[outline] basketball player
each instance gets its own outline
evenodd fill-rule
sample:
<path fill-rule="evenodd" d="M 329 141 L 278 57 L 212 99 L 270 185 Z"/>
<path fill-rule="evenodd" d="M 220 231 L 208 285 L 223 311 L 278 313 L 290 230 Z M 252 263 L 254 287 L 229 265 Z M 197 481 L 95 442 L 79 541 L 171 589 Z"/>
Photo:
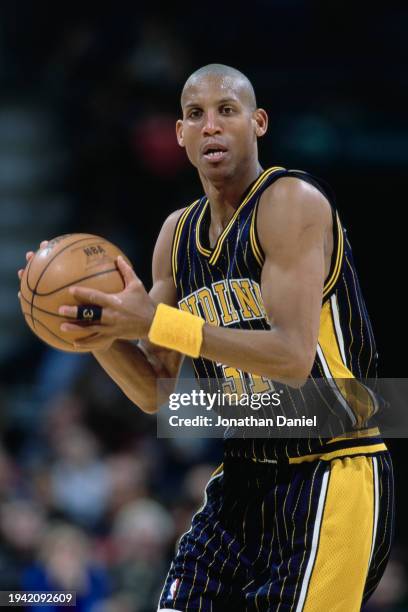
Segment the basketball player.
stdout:
<path fill-rule="evenodd" d="M 263 170 L 258 160 L 257 140 L 267 132 L 268 113 L 257 107 L 253 86 L 241 72 L 226 66 L 214 64 L 201 68 L 188 78 L 181 95 L 182 117 L 176 125 L 178 141 L 199 173 L 205 194 L 186 208 L 173 213 L 162 226 L 153 255 L 153 286 L 149 295 L 132 269 L 119 257 L 118 265 L 127 286 L 121 294 L 110 295 L 83 288 L 71 290 L 80 304 L 94 305 L 95 320 L 87 338 L 75 340 L 82 328 L 73 321 L 60 327 L 79 347 L 91 349 L 97 360 L 133 402 L 148 414 L 157 411 L 156 380 L 177 377 L 183 355 L 191 356 L 197 377 L 247 382 L 251 389 L 266 390 L 271 379 L 285 384 L 291 393 L 300 395 L 305 380 L 375 377 L 377 356 L 373 334 L 353 263 L 351 248 L 330 195 L 318 180 L 305 173 L 276 166 Z M 232 436 L 225 440 L 224 461 L 207 484 L 204 507 L 193 517 L 190 531 L 182 537 L 160 599 L 159 610 L 218 612 L 231 609 L 253 611 L 357 612 L 375 589 L 383 573 L 389 555 L 393 528 L 393 482 L 390 456 L 377 430 L 364 428 L 365 418 L 344 400 L 351 431 L 340 437 L 293 440 L 239 439 Z M 60 313 L 75 320 L 77 307 L 63 306 Z"/>

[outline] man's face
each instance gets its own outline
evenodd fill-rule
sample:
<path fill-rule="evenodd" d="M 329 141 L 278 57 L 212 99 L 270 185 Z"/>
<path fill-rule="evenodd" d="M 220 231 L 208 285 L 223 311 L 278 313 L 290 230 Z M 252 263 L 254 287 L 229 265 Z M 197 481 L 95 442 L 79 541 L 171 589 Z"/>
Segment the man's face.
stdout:
<path fill-rule="evenodd" d="M 259 119 L 267 116 L 264 111 L 255 110 L 249 93 L 244 84 L 235 78 L 210 75 L 196 80 L 185 89 L 182 98 L 183 119 L 177 122 L 177 135 L 179 144 L 185 148 L 190 161 L 199 171 L 201 175 L 209 179 L 225 178 L 233 176 L 250 161 L 257 157 L 257 136 L 263 135 L 264 131 L 259 132 Z"/>

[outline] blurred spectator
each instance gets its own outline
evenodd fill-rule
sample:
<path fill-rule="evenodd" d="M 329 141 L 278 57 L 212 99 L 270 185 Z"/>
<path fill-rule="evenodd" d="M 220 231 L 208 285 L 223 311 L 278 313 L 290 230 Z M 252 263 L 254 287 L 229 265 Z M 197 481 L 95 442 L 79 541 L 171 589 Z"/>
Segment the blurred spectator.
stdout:
<path fill-rule="evenodd" d="M 0 529 L 4 540 L 10 544 L 18 553 L 25 554 L 30 554 L 34 551 L 42 536 L 42 533 L 45 527 L 44 516 L 42 510 L 30 501 L 20 500 L 16 500 L 2 505 L 0 515 Z"/>
<path fill-rule="evenodd" d="M 26 564 L 32 561 L 46 526 L 45 517 L 40 507 L 26 500 L 14 500 L 2 505 L 0 511 L 0 589 L 20 589 L 21 572 Z"/>
<path fill-rule="evenodd" d="M 82 422 L 85 410 L 85 402 L 77 394 L 69 393 L 55 393 L 49 400 L 47 404 L 45 418 L 43 422 L 43 433 L 48 436 L 49 445 L 54 446 L 57 442 L 65 433 L 67 429 Z"/>
<path fill-rule="evenodd" d="M 174 535 L 174 525 L 170 514 L 159 504 L 151 499 L 141 499 L 125 506 L 120 510 L 114 521 L 113 532 L 114 562 L 112 568 L 115 590 L 121 593 L 131 595 L 137 612 L 151 612 L 157 602 L 160 590 L 167 571 L 166 551 Z"/>
<path fill-rule="evenodd" d="M 211 476 L 215 469 L 215 467 L 207 464 L 199 464 L 188 471 L 184 479 L 183 485 L 183 489 L 187 498 L 195 505 L 198 507 L 202 504 L 204 492 L 207 484 Z"/>
<path fill-rule="evenodd" d="M 98 458 L 98 442 L 91 432 L 80 426 L 72 426 L 62 433 L 55 445 L 57 459 L 51 470 L 51 482 L 54 505 L 65 516 L 78 524 L 91 529 L 96 528 L 99 524 L 107 507 L 110 488 L 110 474 L 105 464 Z"/>
<path fill-rule="evenodd" d="M 38 561 L 27 568 L 23 574 L 22 583 L 22 589 L 36 591 L 68 590 L 76 592 L 76 611 L 81 612 L 93 612 L 96 603 L 104 600 L 109 593 L 109 579 L 105 570 L 93 563 L 91 545 L 88 539 L 82 531 L 70 525 L 52 525 L 45 534 L 39 549 Z M 52 606 L 40 606 L 36 607 L 39 611 L 57 612 L 60 608 Z"/>
<path fill-rule="evenodd" d="M 107 459 L 107 465 L 110 476 L 109 512 L 113 516 L 126 504 L 146 496 L 147 492 L 147 477 L 148 477 L 146 461 L 143 462 L 138 456 L 124 453 L 113 455 Z"/>
<path fill-rule="evenodd" d="M 10 495 L 17 484 L 17 471 L 16 466 L 0 446 L 0 499 L 5 499 Z"/>

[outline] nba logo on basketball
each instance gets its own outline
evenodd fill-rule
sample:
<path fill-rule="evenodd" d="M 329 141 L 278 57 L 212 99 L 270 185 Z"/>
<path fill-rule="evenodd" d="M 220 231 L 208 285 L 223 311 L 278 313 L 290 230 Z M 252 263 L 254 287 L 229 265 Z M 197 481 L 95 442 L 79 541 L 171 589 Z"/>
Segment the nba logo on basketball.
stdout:
<path fill-rule="evenodd" d="M 170 600 L 174 599 L 174 598 L 176 595 L 179 587 L 180 581 L 180 579 L 176 578 L 178 579 L 174 580 L 170 587 L 169 595 L 168 595 L 167 599 Z"/>

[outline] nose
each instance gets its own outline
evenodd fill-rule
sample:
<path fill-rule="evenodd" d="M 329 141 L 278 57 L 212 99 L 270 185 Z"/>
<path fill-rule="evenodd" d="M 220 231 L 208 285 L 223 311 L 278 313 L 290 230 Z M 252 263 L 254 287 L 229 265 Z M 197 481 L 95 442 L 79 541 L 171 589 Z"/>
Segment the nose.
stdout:
<path fill-rule="evenodd" d="M 212 111 L 208 111 L 205 118 L 204 124 L 202 130 L 203 135 L 207 136 L 211 136 L 217 134 L 221 132 L 221 127 L 217 118 L 216 113 Z"/>

